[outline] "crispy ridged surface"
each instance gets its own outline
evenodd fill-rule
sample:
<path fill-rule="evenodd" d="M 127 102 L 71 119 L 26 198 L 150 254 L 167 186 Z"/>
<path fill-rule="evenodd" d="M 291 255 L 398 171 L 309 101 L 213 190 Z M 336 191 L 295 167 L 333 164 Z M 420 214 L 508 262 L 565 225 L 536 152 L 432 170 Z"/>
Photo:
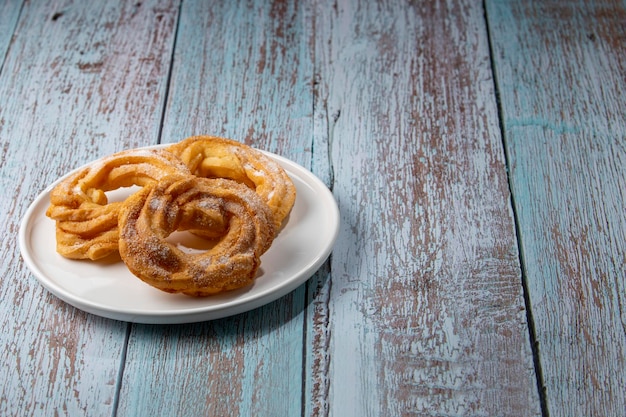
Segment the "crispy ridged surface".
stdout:
<path fill-rule="evenodd" d="M 118 215 L 123 202 L 108 202 L 105 192 L 134 185 L 143 186 L 154 182 L 166 175 L 179 174 L 190 174 L 188 168 L 174 155 L 163 150 L 154 150 L 137 149 L 119 152 L 101 159 L 63 180 L 51 191 L 50 202 L 46 215 L 56 221 L 57 252 L 67 258 L 96 260 L 118 251 Z"/>
<path fill-rule="evenodd" d="M 279 230 L 284 220 L 290 212 L 295 202 L 296 192 L 294 184 L 280 165 L 259 151 L 237 141 L 213 136 L 193 136 L 171 146 L 166 149 L 181 158 L 194 175 L 207 178 L 227 178 L 247 185 L 256 191 L 271 209 L 273 213 L 276 230 Z"/>
<path fill-rule="evenodd" d="M 119 242 L 120 255 L 131 272 L 150 285 L 169 293 L 182 293 L 193 296 L 205 296 L 246 286 L 254 282 L 260 263 L 260 257 L 270 246 L 275 235 L 273 213 L 260 196 L 243 184 L 227 179 L 211 179 L 187 176 L 170 176 L 145 187 L 126 200 L 119 216 L 120 237 Z M 167 240 L 168 235 L 178 230 L 207 228 L 223 231 L 209 250 L 196 253 L 186 252 Z"/>
<path fill-rule="evenodd" d="M 268 250 L 295 202 L 295 186 L 284 170 L 274 161 L 259 151 L 232 140 L 209 136 L 196 136 L 162 149 L 137 149 L 120 152 L 103 158 L 67 177 L 52 190 L 46 215 L 56 221 L 57 252 L 66 258 L 98 260 L 118 251 L 123 261 L 131 272 L 145 282 L 163 291 L 198 296 L 206 296 L 247 286 L 255 280 L 260 263 L 260 256 Z M 208 245 L 198 250 L 180 245 L 168 237 L 176 231 L 186 231 L 204 238 Z M 141 187 L 123 201 L 108 202 L 106 192 L 129 186 Z"/>

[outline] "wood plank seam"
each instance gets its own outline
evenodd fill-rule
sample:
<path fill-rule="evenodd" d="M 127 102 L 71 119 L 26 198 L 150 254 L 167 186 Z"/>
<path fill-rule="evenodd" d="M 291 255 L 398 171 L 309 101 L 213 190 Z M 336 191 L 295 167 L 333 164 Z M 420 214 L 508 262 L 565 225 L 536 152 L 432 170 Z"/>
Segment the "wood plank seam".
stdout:
<path fill-rule="evenodd" d="M 157 132 L 157 144 L 161 143 L 163 129 L 166 113 L 174 62 L 175 49 L 177 44 L 178 34 L 180 23 L 181 10 L 182 6 L 182 0 L 178 5 L 178 9 L 176 19 L 173 30 L 173 36 L 169 62 L 164 89 L 161 112 L 159 119 L 159 126 Z M 130 338 L 133 328 L 136 324 L 129 322 L 127 325 L 120 359 L 118 372 L 115 385 L 115 390 L 112 407 L 112 417 L 116 417 L 118 413 L 124 376 L 126 365 Z"/>
<path fill-rule="evenodd" d="M 163 100 L 163 104 L 160 117 L 159 126 L 157 133 L 157 143 L 161 145 L 162 141 L 163 127 L 165 122 L 168 99 L 169 99 L 170 87 L 172 80 L 172 76 L 175 58 L 175 53 L 177 45 L 181 14 L 182 4 L 181 0 L 178 5 L 176 20 L 173 31 L 173 36 L 168 70 L 165 85 Z"/>
<path fill-rule="evenodd" d="M 119 367 L 117 376 L 115 384 L 115 391 L 113 400 L 111 417 L 117 417 L 118 409 L 119 405 L 125 367 L 126 365 L 129 342 L 132 329 L 134 324 L 129 322 L 127 325 L 124 340 L 120 357 Z"/>
<path fill-rule="evenodd" d="M 302 416 L 312 415 L 319 416 L 328 416 L 330 409 L 328 401 L 330 390 L 329 370 L 331 363 L 330 346 L 332 334 L 332 329 L 330 325 L 331 316 L 330 309 L 330 295 L 332 291 L 332 279 L 326 278 L 331 276 L 332 253 L 327 261 L 307 284 L 305 288 L 305 295 L 307 302 L 306 309 L 311 311 L 311 315 L 316 315 L 322 320 L 318 321 L 304 320 L 303 327 L 303 356 L 303 368 L 302 395 Z M 316 343 L 320 343 L 323 347 L 317 355 L 308 362 L 307 348 Z M 313 328 L 318 327 L 324 331 L 317 334 L 314 330 L 309 333 L 309 326 Z M 311 395 L 312 401 L 307 401 L 307 395 Z M 311 372 L 312 376 L 307 377 L 307 369 Z M 308 339 L 311 334 L 316 335 Z"/>
<path fill-rule="evenodd" d="M 309 320 L 304 320 L 303 327 L 303 361 L 305 365 L 303 370 L 301 415 L 329 416 L 330 410 L 329 398 L 331 386 L 329 371 L 331 366 L 330 344 L 333 336 L 332 334 L 330 306 L 330 295 L 332 291 L 332 279 L 321 279 L 320 276 L 332 277 L 333 253 L 316 274 L 307 284 L 305 288 L 305 298 L 308 302 L 305 308 L 312 311 L 312 315 L 317 314 L 313 311 L 318 308 L 317 315 L 324 321 L 318 326 L 325 331 L 308 341 L 308 337 L 316 332 L 309 333 L 308 326 L 315 327 L 315 322 L 309 324 Z M 323 115 L 324 125 L 322 132 L 326 135 L 327 175 L 325 182 L 330 191 L 333 192 L 335 180 L 335 172 L 332 157 L 332 149 L 334 142 L 334 130 L 341 113 L 341 108 L 331 113 L 326 99 L 319 100 L 323 89 L 321 85 L 320 76 L 316 67 L 317 61 L 315 61 L 313 71 L 313 81 L 311 86 L 313 91 L 312 114 L 316 115 L 318 111 L 317 107 L 321 102 L 324 108 L 320 110 Z M 316 338 L 324 338 L 322 353 L 314 358 L 309 358 L 307 351 L 309 344 L 314 344 Z M 311 159 L 311 168 L 314 169 L 315 157 L 315 139 L 312 144 Z M 306 373 L 306 369 L 312 369 L 314 383 L 308 379 Z M 310 404 L 306 399 L 309 394 L 313 400 Z M 311 363 L 307 363 L 307 359 L 311 359 Z"/>
<path fill-rule="evenodd" d="M 332 277 L 333 254 L 331 253 L 328 259 L 311 280 L 308 281 L 305 287 L 305 300 L 310 302 L 304 307 L 314 315 L 317 307 L 317 315 L 323 319 L 323 323 L 319 323 L 319 328 L 324 329 L 323 333 L 308 340 L 309 332 L 309 325 L 316 328 L 315 323 L 311 324 L 308 319 L 303 321 L 303 361 L 304 365 L 303 371 L 301 415 L 328 416 L 330 411 L 328 400 L 330 389 L 329 371 L 331 364 L 330 346 L 332 335 L 330 304 L 330 295 L 332 291 L 332 279 L 325 279 L 320 276 Z M 333 191 L 335 179 L 333 161 L 331 157 L 334 138 L 333 130 L 341 114 L 340 109 L 330 114 L 327 104 L 324 100 L 324 107 L 322 111 L 325 125 L 326 143 L 326 153 L 328 160 L 326 184 L 330 191 Z M 323 338 L 323 344 L 322 355 L 317 355 L 309 364 L 307 350 L 309 344 L 314 344 L 316 338 Z M 319 81 L 315 80 L 312 84 L 313 93 L 314 97 L 319 95 Z M 316 382 L 309 388 L 310 381 L 307 377 L 307 369 L 312 369 L 313 378 Z M 313 140 L 311 155 L 311 166 L 314 170 L 315 154 L 315 149 Z M 312 114 L 317 114 L 316 104 L 319 100 L 313 100 Z M 309 404 L 307 400 L 308 393 L 312 393 L 313 403 Z"/>
<path fill-rule="evenodd" d="M 492 35 L 486 3 L 487 0 L 483 0 L 482 4 L 488 43 L 490 63 L 494 86 L 495 98 L 497 108 L 499 129 L 501 133 L 502 146 L 506 172 L 507 181 L 510 194 L 510 201 L 515 231 L 515 237 L 517 244 L 518 255 L 521 268 L 521 282 L 523 290 L 523 297 L 525 306 L 529 336 L 529 342 L 531 348 L 542 417 L 549 417 L 545 381 L 543 376 L 539 343 L 536 335 L 536 331 L 528 285 L 525 259 L 520 238 L 520 226 L 518 214 L 516 207 L 516 199 L 511 182 L 510 167 L 510 156 L 507 151 L 507 137 L 503 122 L 503 111 L 500 96 L 499 84 L 494 57 L 494 50 L 492 42 Z"/>
<path fill-rule="evenodd" d="M 329 119 L 329 110 L 327 106 L 325 110 L 326 116 L 328 129 L 327 136 L 328 137 L 327 144 L 327 151 L 329 166 L 328 165 L 329 173 L 328 183 L 327 185 L 332 193 L 334 182 L 334 167 L 332 163 L 332 158 L 330 157 L 334 140 L 334 130 L 341 113 L 341 109 L 337 109 L 332 115 Z"/>

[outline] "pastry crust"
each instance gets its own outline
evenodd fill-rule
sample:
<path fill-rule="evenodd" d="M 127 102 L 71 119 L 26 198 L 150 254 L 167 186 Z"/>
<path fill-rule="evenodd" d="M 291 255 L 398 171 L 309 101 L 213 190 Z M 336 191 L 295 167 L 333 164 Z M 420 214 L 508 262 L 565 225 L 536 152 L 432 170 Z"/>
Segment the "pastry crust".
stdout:
<path fill-rule="evenodd" d="M 46 215 L 56 222 L 57 252 L 66 258 L 98 260 L 116 252 L 131 272 L 148 284 L 165 292 L 185 294 L 191 296 L 206 296 L 248 286 L 256 279 L 262 255 L 268 250 L 294 205 L 296 193 L 294 184 L 280 165 L 260 151 L 232 140 L 210 136 L 195 136 L 165 148 L 128 150 L 105 157 L 67 177 L 52 189 Z M 202 249 L 185 247 L 168 236 L 177 231 L 186 231 L 204 238 Z M 106 192 L 130 186 L 138 186 L 125 201 L 109 201 Z"/>
<path fill-rule="evenodd" d="M 146 186 L 126 200 L 119 215 L 120 238 L 119 243 L 120 255 L 132 273 L 148 284 L 165 292 L 186 294 L 192 296 L 206 296 L 247 286 L 255 279 L 260 263 L 260 257 L 270 246 L 275 235 L 273 215 L 270 209 L 256 193 L 244 185 L 228 179 L 213 179 L 185 176 L 170 176 L 162 179 L 157 183 Z M 168 241 L 166 237 L 178 230 L 211 228 L 215 231 L 222 230 L 213 247 L 203 252 L 195 253 L 184 251 L 175 244 Z"/>
<path fill-rule="evenodd" d="M 280 165 L 260 151 L 234 140 L 212 136 L 192 136 L 165 149 L 179 157 L 188 167 L 193 174 L 205 178 L 227 178 L 245 184 L 256 191 L 270 208 L 273 213 L 276 230 L 280 230 L 283 222 L 290 212 L 294 204 L 296 196 L 295 186 L 285 171 Z"/>
<path fill-rule="evenodd" d="M 165 176 L 175 174 L 190 175 L 187 166 L 171 153 L 163 150 L 134 149 L 119 152 L 101 159 L 63 180 L 51 191 L 50 202 L 46 215 L 56 221 L 57 252 L 68 258 L 97 260 L 117 251 L 119 234 L 117 228 L 119 211 L 123 202 L 108 202 L 105 192 L 125 187 L 149 185 Z"/>

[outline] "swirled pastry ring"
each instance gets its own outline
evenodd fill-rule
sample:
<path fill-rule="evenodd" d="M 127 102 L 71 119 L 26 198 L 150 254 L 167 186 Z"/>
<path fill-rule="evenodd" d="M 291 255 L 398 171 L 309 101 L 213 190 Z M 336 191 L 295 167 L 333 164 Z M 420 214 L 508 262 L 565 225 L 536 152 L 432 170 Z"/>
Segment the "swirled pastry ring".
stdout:
<path fill-rule="evenodd" d="M 289 214 L 294 204 L 296 196 L 296 190 L 294 184 L 281 166 L 260 151 L 234 140 L 211 136 L 192 136 L 166 148 L 169 151 L 180 157 L 194 175 L 207 178 L 227 178 L 245 184 L 256 191 L 270 208 L 273 213 L 276 231 L 280 230 L 283 221 Z"/>
<path fill-rule="evenodd" d="M 132 273 L 148 284 L 165 292 L 186 294 L 192 296 L 206 296 L 247 286 L 255 279 L 260 263 L 260 257 L 270 246 L 275 235 L 273 215 L 269 208 L 255 192 L 244 185 L 228 179 L 211 179 L 188 176 L 171 176 L 162 179 L 157 183 L 145 187 L 126 200 L 119 215 L 119 225 L 120 231 L 119 248 L 122 259 Z M 202 230 L 206 228 L 223 231 L 214 246 L 205 251 L 193 252 L 185 250 L 166 238 L 177 230 L 192 229 Z"/>
<path fill-rule="evenodd" d="M 46 212 L 47 216 L 56 221 L 56 230 L 57 252 L 66 258 L 96 260 L 118 251 L 118 216 L 122 202 L 109 202 L 105 192 L 135 185 L 142 186 L 152 183 L 167 175 L 178 174 L 190 175 L 188 168 L 179 158 L 169 152 L 162 150 L 134 149 L 119 152 L 100 159 L 66 178 L 54 187 L 50 196 L 50 204 Z"/>

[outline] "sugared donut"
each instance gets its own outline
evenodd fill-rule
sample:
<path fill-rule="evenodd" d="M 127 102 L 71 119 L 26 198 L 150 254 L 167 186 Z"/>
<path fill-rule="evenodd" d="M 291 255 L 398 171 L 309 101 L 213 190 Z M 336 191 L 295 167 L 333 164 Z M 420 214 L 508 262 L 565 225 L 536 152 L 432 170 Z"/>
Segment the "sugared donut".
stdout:
<path fill-rule="evenodd" d="M 192 136 L 166 149 L 181 158 L 194 175 L 207 178 L 228 178 L 247 185 L 258 193 L 273 212 L 275 226 L 278 231 L 294 205 L 296 194 L 295 186 L 285 171 L 280 165 L 260 151 L 239 142 L 233 140 L 212 136 Z"/>
<path fill-rule="evenodd" d="M 57 252 L 67 258 L 97 260 L 118 250 L 118 216 L 122 202 L 108 202 L 105 192 L 129 186 L 144 186 L 154 182 L 167 175 L 180 174 L 190 175 L 189 169 L 181 160 L 171 153 L 163 150 L 134 149 L 119 152 L 101 159 L 63 180 L 51 191 L 50 202 L 46 215 L 56 221 Z"/>
<path fill-rule="evenodd" d="M 260 256 L 271 246 L 275 233 L 273 215 L 270 209 L 256 193 L 244 185 L 228 179 L 211 179 L 187 176 L 170 176 L 144 188 L 131 196 L 126 200 L 119 214 L 119 248 L 122 259 L 132 273 L 148 284 L 165 292 L 186 294 L 192 296 L 205 296 L 246 286 L 254 282 L 260 263 Z M 202 229 L 223 230 L 210 249 L 196 253 L 181 249 L 176 243 L 168 241 L 167 237 L 177 230 L 188 229 Z"/>

